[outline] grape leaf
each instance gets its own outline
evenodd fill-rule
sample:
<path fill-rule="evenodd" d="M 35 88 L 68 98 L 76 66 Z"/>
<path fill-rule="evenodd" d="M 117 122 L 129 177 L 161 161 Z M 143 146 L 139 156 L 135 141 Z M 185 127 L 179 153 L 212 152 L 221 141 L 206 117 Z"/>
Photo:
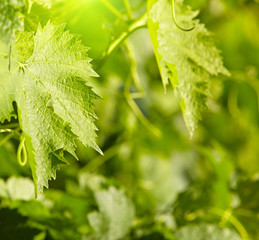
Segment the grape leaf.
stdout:
<path fill-rule="evenodd" d="M 6 45 L 10 44 L 11 41 L 14 40 L 14 30 L 23 28 L 22 27 L 22 21 L 20 15 L 19 17 L 19 13 L 24 6 L 24 0 L 3 0 L 5 1 L 0 1 L 0 38 Z"/>
<path fill-rule="evenodd" d="M 75 156 L 75 140 L 79 139 L 84 145 L 92 147 L 101 153 L 101 151 L 95 141 L 96 135 L 94 121 L 96 118 L 93 107 L 93 100 L 99 98 L 86 83 L 92 76 L 98 76 L 91 67 L 90 60 L 87 55 L 87 48 L 83 46 L 77 37 L 64 30 L 64 24 L 56 25 L 49 23 L 44 27 L 39 26 L 35 36 L 25 33 L 20 35 L 17 42 L 12 48 L 11 62 L 9 63 L 8 55 L 3 44 L 0 44 L 0 103 L 1 107 L 0 114 L 0 121 L 9 120 L 12 116 L 16 116 L 13 106 L 13 102 L 17 103 L 18 117 L 21 128 L 25 135 L 25 140 L 34 181 L 36 194 L 39 190 L 41 192 L 44 186 L 48 187 L 48 179 L 54 178 L 59 164 L 66 161 L 63 157 L 63 151 L 66 151 Z M 28 40 L 31 35 L 32 39 Z M 20 51 L 24 48 L 24 52 Z"/>
<path fill-rule="evenodd" d="M 165 90 L 169 80 L 175 90 L 176 94 L 179 98 L 180 103 L 187 127 L 191 135 L 192 135 L 201 117 L 201 113 L 206 107 L 206 102 L 208 95 L 208 82 L 211 75 L 223 74 L 228 75 L 228 71 L 224 67 L 219 52 L 215 46 L 211 35 L 206 29 L 204 25 L 197 20 L 192 20 L 197 16 L 198 12 L 192 10 L 183 4 L 183 0 L 176 1 L 176 12 L 177 20 L 181 26 L 190 27 L 194 22 L 195 28 L 191 31 L 183 31 L 177 27 L 172 18 L 172 10 L 170 1 L 166 0 L 149 0 L 148 5 L 149 11 L 148 26 L 155 53 Z"/>

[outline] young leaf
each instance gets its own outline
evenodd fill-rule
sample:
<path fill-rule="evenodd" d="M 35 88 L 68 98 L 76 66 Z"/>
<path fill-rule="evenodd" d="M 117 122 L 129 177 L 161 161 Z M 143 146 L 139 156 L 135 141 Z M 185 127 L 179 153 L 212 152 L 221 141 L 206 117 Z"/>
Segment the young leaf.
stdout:
<path fill-rule="evenodd" d="M 75 140 L 79 139 L 84 145 L 92 147 L 101 153 L 101 151 L 95 141 L 96 135 L 94 121 L 96 117 L 93 107 L 93 100 L 99 98 L 86 83 L 92 76 L 96 77 L 97 75 L 91 67 L 90 60 L 87 55 L 87 50 L 75 36 L 64 30 L 64 25 L 54 25 L 49 23 L 43 28 L 39 26 L 36 35 L 29 40 L 30 34 L 21 34 L 13 49 L 10 64 L 6 52 L 4 52 L 4 46 L 0 47 L 0 62 L 2 67 L 0 70 L 0 102 L 1 107 L 0 114 L 0 121 L 8 120 L 14 115 L 13 102 L 17 104 L 19 123 L 25 135 L 26 143 L 36 191 L 42 191 L 43 187 L 48 185 L 48 180 L 55 177 L 55 173 L 59 163 L 66 162 L 63 157 L 63 151 L 67 151 L 75 156 Z M 24 53 L 23 55 L 21 49 L 24 46 Z M 28 44 L 26 45 L 23 38 L 25 38 Z M 26 56 L 30 56 L 25 60 Z"/>
<path fill-rule="evenodd" d="M 194 12 L 188 7 L 183 5 L 183 0 L 176 1 L 175 7 L 177 19 L 180 25 L 189 28 L 194 22 L 195 28 L 191 31 L 183 31 L 177 27 L 173 20 L 172 13 L 172 8 L 169 0 L 149 0 L 148 6 L 149 10 L 148 26 L 155 53 L 162 79 L 165 89 L 169 80 L 174 88 L 176 93 L 179 98 L 185 121 L 190 134 L 192 135 L 201 117 L 202 110 L 206 109 L 206 102 L 208 94 L 208 89 L 207 85 L 211 74 L 212 75 L 224 74 L 229 75 L 228 71 L 224 67 L 219 52 L 214 45 L 211 34 L 206 29 L 204 25 L 197 20 L 192 20 L 197 16 L 198 12 Z"/>
<path fill-rule="evenodd" d="M 18 15 L 20 10 L 23 8 L 24 4 L 24 0 L 3 0 L 1 1 L 0 2 L 0 39 L 7 45 L 9 45 L 14 38 L 14 30 L 22 28 L 22 24 L 21 17 Z"/>

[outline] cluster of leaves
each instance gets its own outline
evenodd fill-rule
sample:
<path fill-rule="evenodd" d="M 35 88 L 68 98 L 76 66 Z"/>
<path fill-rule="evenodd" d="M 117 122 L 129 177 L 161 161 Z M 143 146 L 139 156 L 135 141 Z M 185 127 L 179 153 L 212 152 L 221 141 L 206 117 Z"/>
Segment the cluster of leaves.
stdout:
<path fill-rule="evenodd" d="M 0 146 L 0 234 L 2 239 L 90 239 L 117 240 L 122 239 L 145 240 L 170 239 L 175 240 L 230 239 L 237 240 L 258 238 L 258 171 L 258 104 L 259 89 L 257 77 L 259 41 L 258 16 L 259 9 L 257 1 L 185 1 L 153 0 L 96 0 L 92 1 L 48 0 L 8 0 L 0 2 L 0 119 L 1 123 Z M 198 12 L 191 10 L 187 3 L 201 9 L 200 19 L 216 34 L 228 71 L 223 66 L 222 60 L 210 33 L 197 18 Z M 96 124 L 100 130 L 98 140 L 100 148 L 96 144 L 95 121 L 97 115 L 99 119 Z M 177 27 L 189 28 L 194 22 L 195 28 L 191 31 L 183 31 Z M 56 171 L 61 165 L 61 171 L 57 172 L 57 180 L 48 183 L 49 178 L 56 178 Z M 81 34 L 81 40 L 70 32 Z M 203 112 L 204 119 L 197 130 Z M 68 163 L 71 165 L 62 167 L 61 163 Z M 51 188 L 42 191 L 49 183 Z M 91 66 L 89 56 L 94 60 Z M 16 159 L 17 148 L 19 164 Z M 28 157 L 29 164 L 24 165 Z M 170 81 L 172 88 L 167 86 Z"/>

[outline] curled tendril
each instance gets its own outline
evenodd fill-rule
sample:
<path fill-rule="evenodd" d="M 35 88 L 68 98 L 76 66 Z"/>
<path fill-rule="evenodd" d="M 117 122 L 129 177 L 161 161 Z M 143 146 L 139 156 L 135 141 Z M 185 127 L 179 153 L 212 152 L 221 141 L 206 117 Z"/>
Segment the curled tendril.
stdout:
<path fill-rule="evenodd" d="M 23 134 L 22 133 L 20 142 L 17 152 L 17 158 L 18 162 L 21 166 L 25 166 L 27 162 L 28 157 L 27 155 L 27 151 L 25 143 L 25 135 Z"/>
<path fill-rule="evenodd" d="M 191 28 L 187 28 L 187 29 L 180 26 L 177 22 L 176 18 L 175 14 L 176 16 L 175 11 L 175 0 L 172 0 L 172 14 L 173 20 L 176 26 L 183 31 L 191 31 L 195 28 L 195 24 L 193 22 L 193 26 Z"/>

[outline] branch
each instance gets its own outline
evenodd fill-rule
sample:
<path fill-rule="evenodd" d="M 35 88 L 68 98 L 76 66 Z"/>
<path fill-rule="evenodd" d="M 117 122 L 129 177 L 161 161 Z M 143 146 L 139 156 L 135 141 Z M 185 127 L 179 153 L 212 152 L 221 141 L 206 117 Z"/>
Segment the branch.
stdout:
<path fill-rule="evenodd" d="M 147 13 L 146 13 L 136 20 L 131 24 L 129 26 L 127 30 L 127 31 L 124 32 L 108 46 L 108 48 L 103 57 L 101 61 L 101 62 L 97 68 L 100 69 L 105 63 L 109 57 L 129 36 L 139 29 L 147 27 Z"/>

